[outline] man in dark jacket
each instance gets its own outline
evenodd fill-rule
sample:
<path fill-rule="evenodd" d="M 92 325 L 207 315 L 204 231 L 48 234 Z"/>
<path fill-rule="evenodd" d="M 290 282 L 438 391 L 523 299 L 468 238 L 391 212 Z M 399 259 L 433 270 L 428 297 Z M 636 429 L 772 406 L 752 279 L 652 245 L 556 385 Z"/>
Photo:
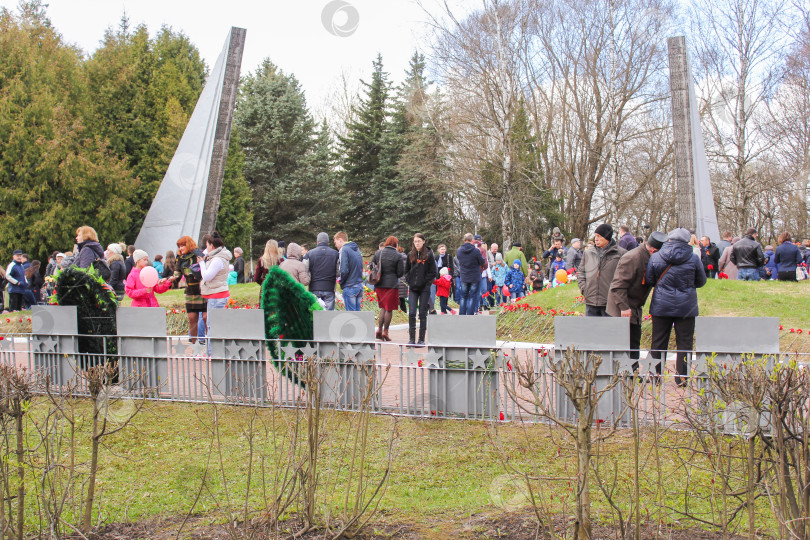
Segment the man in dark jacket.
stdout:
<path fill-rule="evenodd" d="M 344 301 L 346 311 L 360 311 L 363 291 L 362 282 L 362 274 L 363 264 L 362 255 L 356 243 L 348 241 L 348 237 L 345 232 L 341 231 L 334 235 L 334 242 L 339 252 L 339 256 L 337 264 Z"/>
<path fill-rule="evenodd" d="M 652 357 L 657 360 L 661 360 L 661 351 L 667 351 L 673 324 L 675 329 L 677 353 L 675 382 L 680 386 L 686 386 L 686 352 L 692 349 L 695 324 L 695 319 L 699 314 L 696 288 L 702 287 L 707 281 L 703 265 L 688 243 L 692 234 L 684 227 L 669 232 L 669 241 L 665 243 L 659 252 L 651 256 L 645 276 L 646 283 L 655 288 L 650 305 L 653 326 L 652 331 Z M 661 374 L 661 363 L 657 367 L 657 371 Z"/>
<path fill-rule="evenodd" d="M 459 315 L 474 315 L 476 311 L 477 300 L 481 279 L 481 274 L 486 262 L 480 251 L 473 243 L 473 236 L 470 232 L 463 237 L 463 242 L 462 246 L 458 248 L 456 256 L 458 261 L 457 267 L 459 274 L 461 284 L 460 288 L 461 296 L 459 300 Z"/>
<path fill-rule="evenodd" d="M 736 265 L 738 269 L 737 280 L 746 280 L 757 281 L 760 279 L 759 268 L 763 266 L 765 262 L 765 256 L 762 247 L 756 239 L 757 233 L 756 228 L 748 228 L 744 237 L 733 245 L 730 257 L 732 263 Z"/>
<path fill-rule="evenodd" d="M 9 303 L 9 311 L 20 311 L 23 307 L 23 299 L 24 295 L 28 289 L 28 284 L 25 275 L 25 270 L 23 266 L 23 253 L 20 249 L 13 251 L 13 261 L 6 270 L 6 280 L 8 281 Z"/>
<path fill-rule="evenodd" d="M 715 244 L 711 242 L 709 236 L 703 236 L 701 239 L 701 263 L 702 263 L 707 277 L 712 279 L 716 278 L 719 266 L 720 253 L 719 249 Z"/>
<path fill-rule="evenodd" d="M 620 237 L 618 241 L 618 246 L 628 251 L 629 251 L 638 247 L 638 243 L 636 239 L 629 231 L 629 225 L 621 225 L 619 229 Z"/>
<path fill-rule="evenodd" d="M 586 316 L 608 316 L 606 309 L 608 293 L 619 261 L 625 250 L 617 246 L 614 239 L 612 226 L 608 224 L 601 224 L 596 229 L 594 236 L 594 246 L 587 248 L 584 253 L 577 276 L 577 283 L 584 297 L 586 306 Z"/>
<path fill-rule="evenodd" d="M 337 251 L 329 247 L 329 240 L 327 232 L 319 232 L 316 238 L 317 246 L 307 252 L 303 260 L 308 261 L 311 277 L 309 289 L 312 294 L 323 301 L 327 310 L 334 310 L 335 300 L 335 289 L 339 255 Z"/>
<path fill-rule="evenodd" d="M 638 361 L 641 336 L 642 311 L 652 287 L 644 279 L 650 257 L 659 250 L 667 240 L 667 236 L 663 233 L 657 231 L 652 233 L 646 243 L 624 254 L 620 259 L 615 271 L 608 295 L 606 309 L 609 316 L 616 317 L 630 317 L 630 340 L 631 358 Z M 638 367 L 635 363 L 634 370 Z"/>

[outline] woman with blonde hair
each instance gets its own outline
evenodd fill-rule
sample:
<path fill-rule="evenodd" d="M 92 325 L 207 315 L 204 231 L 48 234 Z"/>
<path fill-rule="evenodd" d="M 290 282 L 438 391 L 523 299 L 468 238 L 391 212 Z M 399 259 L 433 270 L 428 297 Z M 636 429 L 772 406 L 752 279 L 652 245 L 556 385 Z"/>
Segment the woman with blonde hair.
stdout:
<path fill-rule="evenodd" d="M 254 275 L 254 283 L 262 284 L 270 268 L 274 266 L 278 266 L 281 262 L 282 258 L 280 254 L 280 250 L 276 240 L 271 239 L 266 242 L 264 253 L 257 263 Z"/>
<path fill-rule="evenodd" d="M 104 249 L 99 242 L 96 231 L 92 227 L 86 226 L 80 226 L 76 232 L 76 241 L 78 250 L 76 254 L 77 258 L 75 264 L 80 268 L 88 268 L 92 266 L 94 261 L 98 259 L 104 260 Z"/>
<path fill-rule="evenodd" d="M 694 253 L 699 257 L 701 257 L 701 253 L 700 246 L 699 242 L 695 234 L 691 234 L 691 237 L 688 243 L 692 248 L 693 252 Z"/>

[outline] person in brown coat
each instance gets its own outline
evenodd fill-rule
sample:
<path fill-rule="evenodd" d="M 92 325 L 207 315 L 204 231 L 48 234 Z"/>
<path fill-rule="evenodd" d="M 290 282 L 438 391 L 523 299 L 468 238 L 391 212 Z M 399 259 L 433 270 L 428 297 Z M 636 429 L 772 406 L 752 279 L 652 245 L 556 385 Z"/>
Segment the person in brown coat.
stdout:
<path fill-rule="evenodd" d="M 647 242 L 625 253 L 621 258 L 617 266 L 608 294 L 606 307 L 608 315 L 615 317 L 630 317 L 630 346 L 632 359 L 638 360 L 641 336 L 642 311 L 652 287 L 645 283 L 644 277 L 648 263 L 652 254 L 659 250 L 667 239 L 667 235 L 657 231 L 651 234 Z M 632 368 L 637 368 L 637 362 Z"/>
<path fill-rule="evenodd" d="M 606 311 L 608 293 L 620 258 L 626 251 L 618 246 L 613 238 L 613 228 L 608 224 L 601 224 L 596 229 L 594 236 L 594 246 L 588 247 L 584 252 L 577 277 L 577 283 L 584 297 L 586 308 L 586 316 L 609 316 Z"/>
<path fill-rule="evenodd" d="M 287 272 L 298 282 L 305 286 L 309 285 L 311 277 L 309 270 L 306 264 L 302 261 L 303 255 L 301 246 L 296 243 L 292 242 L 287 246 L 287 258 L 278 266 Z"/>

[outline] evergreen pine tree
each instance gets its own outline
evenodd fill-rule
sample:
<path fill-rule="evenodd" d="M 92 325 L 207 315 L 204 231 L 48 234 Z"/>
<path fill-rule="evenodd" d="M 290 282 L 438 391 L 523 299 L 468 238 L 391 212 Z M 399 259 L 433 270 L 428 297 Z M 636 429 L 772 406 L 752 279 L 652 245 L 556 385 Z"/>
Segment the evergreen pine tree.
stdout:
<path fill-rule="evenodd" d="M 425 64 L 423 55 L 414 52 L 404 81 L 399 89 L 384 150 L 384 175 L 387 180 L 388 188 L 382 199 L 385 205 L 385 228 L 394 234 L 407 237 L 419 231 L 426 235 L 431 246 L 451 240 L 452 206 L 447 196 L 443 181 L 445 169 L 443 162 L 443 151 L 435 120 L 436 110 L 428 91 L 430 82 L 424 76 Z"/>
<path fill-rule="evenodd" d="M 232 128 L 221 193 L 220 204 L 217 219 L 217 229 L 231 249 L 238 246 L 247 252 L 251 238 L 253 222 L 253 204 L 252 195 L 244 175 L 244 153 L 241 147 L 238 129 Z"/>
<path fill-rule="evenodd" d="M 382 59 L 379 54 L 373 64 L 371 82 L 361 81 L 365 88 L 365 96 L 355 110 L 355 119 L 348 124 L 346 135 L 339 137 L 340 146 L 343 154 L 341 182 L 342 208 L 341 220 L 350 237 L 363 244 L 377 244 L 386 234 L 390 234 L 380 222 L 385 206 L 382 200 L 388 186 L 381 165 L 381 156 L 386 139 L 386 131 L 388 127 L 388 116 L 387 105 L 389 90 L 387 75 L 383 70 Z"/>
<path fill-rule="evenodd" d="M 269 237 L 288 241 L 309 242 L 313 240 L 313 229 L 332 202 L 325 199 L 328 163 L 322 163 L 323 155 L 319 150 L 320 138 L 316 134 L 314 122 L 307 108 L 305 97 L 295 77 L 284 73 L 266 59 L 255 73 L 246 77 L 241 86 L 236 116 L 245 155 L 245 176 L 253 194 L 254 202 L 254 249 L 258 252 Z"/>

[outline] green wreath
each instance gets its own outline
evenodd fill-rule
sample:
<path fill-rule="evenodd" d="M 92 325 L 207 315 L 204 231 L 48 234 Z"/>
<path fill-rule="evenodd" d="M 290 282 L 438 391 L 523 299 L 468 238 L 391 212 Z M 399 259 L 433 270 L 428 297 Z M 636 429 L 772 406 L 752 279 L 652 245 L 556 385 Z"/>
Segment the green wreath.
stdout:
<path fill-rule="evenodd" d="M 261 307 L 264 311 L 265 325 L 265 337 L 269 340 L 282 340 L 296 347 L 302 347 L 313 339 L 313 311 L 324 310 L 316 298 L 305 287 L 291 277 L 289 273 L 275 265 L 269 271 L 262 285 L 261 294 Z M 296 371 L 292 366 L 291 358 L 284 362 L 284 353 L 278 349 L 276 341 L 268 341 L 273 364 L 279 372 L 296 384 L 299 384 L 299 378 Z"/>
<path fill-rule="evenodd" d="M 117 354 L 117 336 L 116 313 L 118 303 L 113 290 L 93 268 L 80 268 L 72 266 L 57 272 L 54 292 L 49 301 L 62 306 L 77 306 L 78 342 L 79 352 L 85 355 L 80 357 L 81 368 L 85 369 L 109 361 L 114 361 Z M 111 336 L 106 338 L 90 337 L 91 336 Z M 105 354 L 112 357 L 105 360 Z"/>

